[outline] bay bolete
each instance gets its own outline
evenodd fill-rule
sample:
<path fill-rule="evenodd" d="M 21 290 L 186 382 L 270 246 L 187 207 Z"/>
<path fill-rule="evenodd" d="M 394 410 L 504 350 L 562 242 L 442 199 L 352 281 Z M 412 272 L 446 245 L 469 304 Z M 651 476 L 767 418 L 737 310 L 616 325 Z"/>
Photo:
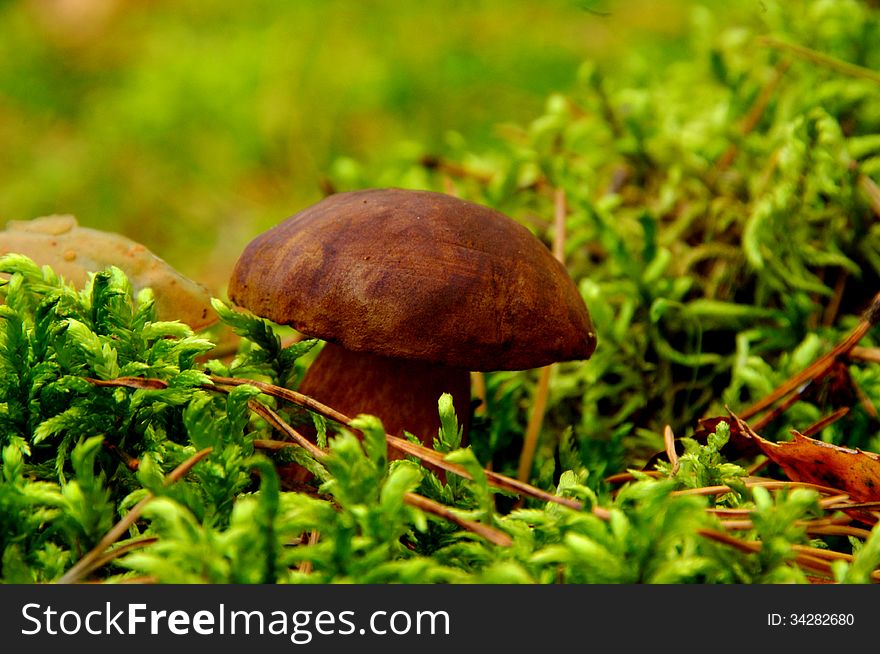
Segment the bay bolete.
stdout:
<path fill-rule="evenodd" d="M 158 317 L 162 320 L 181 320 L 197 331 L 216 323 L 217 317 L 210 304 L 210 293 L 203 286 L 183 275 L 144 246 L 120 234 L 81 226 L 73 215 L 59 214 L 40 217 L 27 221 L 9 221 L 5 230 L 0 231 L 0 255 L 14 253 L 25 255 L 41 266 L 48 265 L 59 275 L 78 288 L 82 288 L 92 272 L 97 272 L 116 265 L 126 273 L 135 292 L 149 286 L 154 292 Z"/>
<path fill-rule="evenodd" d="M 470 371 L 523 370 L 559 361 L 589 359 L 597 342 L 587 307 L 560 261 L 526 228 L 498 211 L 441 193 L 395 189 L 372 189 L 331 195 L 256 237 L 245 249 L 233 271 L 228 290 L 230 300 L 256 314 L 327 342 L 309 369 L 298 390 L 350 416 L 366 412 L 380 417 L 389 434 L 415 433 L 429 447 L 439 428 L 437 400 L 444 391 L 452 394 L 454 407 L 466 431 L 470 407 Z"/>

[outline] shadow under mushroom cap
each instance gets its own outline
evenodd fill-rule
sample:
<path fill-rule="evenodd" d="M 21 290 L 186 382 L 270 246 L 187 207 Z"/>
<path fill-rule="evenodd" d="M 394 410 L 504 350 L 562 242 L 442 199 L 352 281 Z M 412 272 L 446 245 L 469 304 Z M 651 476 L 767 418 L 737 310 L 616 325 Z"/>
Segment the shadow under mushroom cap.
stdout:
<path fill-rule="evenodd" d="M 370 352 L 384 356 L 423 360 L 473 370 L 529 369 L 558 361 L 590 358 L 597 342 L 588 311 L 569 274 L 544 245 L 523 226 L 496 210 L 439 193 L 396 189 L 373 189 L 332 195 L 261 234 L 247 246 L 236 265 L 228 288 L 233 302 L 279 324 L 288 324 L 305 334 L 336 343 L 352 351 Z"/>

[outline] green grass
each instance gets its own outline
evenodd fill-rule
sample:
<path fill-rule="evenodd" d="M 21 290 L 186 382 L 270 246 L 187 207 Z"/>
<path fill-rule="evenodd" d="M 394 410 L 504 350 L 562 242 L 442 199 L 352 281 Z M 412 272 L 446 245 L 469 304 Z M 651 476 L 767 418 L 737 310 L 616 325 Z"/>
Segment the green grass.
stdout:
<path fill-rule="evenodd" d="M 37 3 L 1 3 L 0 11 L 0 139 L 0 220 L 32 218 L 49 213 L 75 213 L 83 225 L 119 231 L 144 243 L 179 268 L 222 293 L 231 263 L 245 243 L 255 234 L 321 197 L 321 181 L 339 156 L 348 156 L 380 167 L 400 151 L 441 152 L 453 132 L 478 145 L 493 141 L 498 123 L 522 122 L 540 110 L 547 93 L 572 86 L 583 58 L 609 58 L 656 25 L 674 33 L 683 27 L 679 2 L 658 13 L 647 3 L 581 3 L 569 1 L 373 2 L 316 1 L 235 3 L 214 0 L 140 4 L 106 3 L 109 10 L 94 16 L 43 9 Z"/>

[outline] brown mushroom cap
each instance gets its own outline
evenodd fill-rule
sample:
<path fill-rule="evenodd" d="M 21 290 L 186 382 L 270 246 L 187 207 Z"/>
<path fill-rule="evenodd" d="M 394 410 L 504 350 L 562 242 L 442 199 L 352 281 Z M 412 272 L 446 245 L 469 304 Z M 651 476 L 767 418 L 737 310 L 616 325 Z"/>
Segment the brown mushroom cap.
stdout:
<path fill-rule="evenodd" d="M 279 324 L 289 324 L 304 334 L 334 342 L 347 349 L 392 357 L 421 360 L 472 370 L 518 370 L 542 366 L 552 362 L 590 358 L 597 341 L 586 305 L 563 265 L 525 227 L 495 210 L 439 193 L 396 189 L 374 189 L 332 195 L 261 234 L 248 245 L 235 266 L 228 291 L 233 302 Z"/>

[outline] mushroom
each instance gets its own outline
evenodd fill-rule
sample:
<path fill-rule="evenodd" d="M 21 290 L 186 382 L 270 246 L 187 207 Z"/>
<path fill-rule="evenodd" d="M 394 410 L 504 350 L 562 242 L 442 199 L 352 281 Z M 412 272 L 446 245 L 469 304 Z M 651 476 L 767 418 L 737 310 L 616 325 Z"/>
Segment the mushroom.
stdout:
<path fill-rule="evenodd" d="M 13 220 L 8 222 L 6 230 L 0 231 L 0 254 L 15 253 L 27 256 L 40 266 L 48 265 L 59 275 L 79 289 L 85 284 L 91 272 L 100 271 L 114 264 L 125 272 L 136 292 L 146 287 L 151 287 L 155 294 L 157 315 L 163 320 L 181 320 L 197 331 L 216 322 L 217 317 L 210 304 L 210 295 L 204 287 L 184 276 L 141 244 L 119 234 L 80 226 L 73 215 L 59 214 L 22 221 Z"/>
<path fill-rule="evenodd" d="M 301 383 L 298 390 L 350 416 L 365 412 L 380 417 L 388 433 L 401 435 L 405 429 L 429 446 L 439 430 L 438 398 L 447 391 L 466 433 L 470 410 L 470 371 L 523 370 L 565 360 L 589 359 L 595 348 L 596 338 L 587 308 L 565 268 L 529 230 L 496 210 L 440 193 L 397 189 L 372 189 L 334 194 L 264 232 L 247 245 L 234 268 L 228 290 L 230 300 L 260 316 L 326 342 Z"/>

